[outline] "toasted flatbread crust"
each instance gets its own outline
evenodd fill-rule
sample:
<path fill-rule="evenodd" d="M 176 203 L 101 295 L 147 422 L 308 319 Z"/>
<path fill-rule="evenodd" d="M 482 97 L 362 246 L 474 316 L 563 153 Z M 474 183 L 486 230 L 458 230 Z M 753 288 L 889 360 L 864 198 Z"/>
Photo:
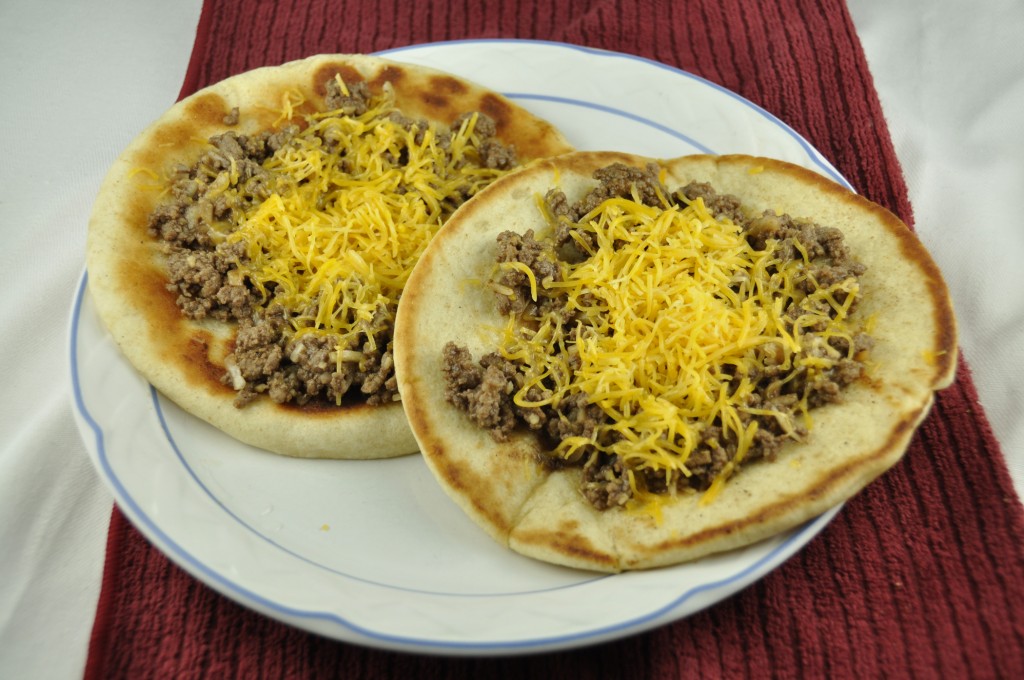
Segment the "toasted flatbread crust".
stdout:
<path fill-rule="evenodd" d="M 540 443 L 526 432 L 500 444 L 445 401 L 441 359 L 443 345 L 450 340 L 467 346 L 477 357 L 489 350 L 487 330 L 503 326 L 490 292 L 471 282 L 484 280 L 493 267 L 496 235 L 502 231 L 535 229 L 539 238 L 549 231 L 534 198 L 558 184 L 573 202 L 593 186 L 592 171 L 616 161 L 640 167 L 652 160 L 616 153 L 582 152 L 536 163 L 495 183 L 461 208 L 430 244 L 408 282 L 396 323 L 395 352 L 399 386 L 409 421 L 428 465 L 449 495 L 498 541 L 523 554 L 562 565 L 611 572 L 673 564 L 746 545 L 789 529 L 848 499 L 901 458 L 916 428 L 931 407 L 934 391 L 952 383 L 957 355 L 956 325 L 947 290 L 938 269 L 915 235 L 893 214 L 810 170 L 774 160 L 744 156 L 693 156 L 659 162 L 667 173 L 666 183 L 671 190 L 695 180 L 710 182 L 718 192 L 738 195 L 745 206 L 759 211 L 770 208 L 842 229 L 849 249 L 869 268 L 861 278 L 860 314 L 876 316 L 868 378 L 850 387 L 843 403 L 814 410 L 814 426 L 805 442 L 786 445 L 773 462 L 755 462 L 744 467 L 709 505 L 699 505 L 699 493 L 685 494 L 664 505 L 661 523 L 641 512 L 594 510 L 578 491 L 579 469 L 546 472 L 535 460 Z"/>
<path fill-rule="evenodd" d="M 397 106 L 408 117 L 449 124 L 461 113 L 480 110 L 496 122 L 498 139 L 514 145 L 521 162 L 572 150 L 558 130 L 494 92 L 447 73 L 363 55 L 322 55 L 278 66 L 261 68 L 226 79 L 179 102 L 137 137 L 115 162 L 102 186 L 90 220 L 87 249 L 89 288 L 99 314 L 125 357 L 159 390 L 187 411 L 242 441 L 284 455 L 325 458 L 378 458 L 413 453 L 417 448 L 399 403 L 384 406 L 348 405 L 340 407 L 279 405 L 262 398 L 239 410 L 233 404 L 235 390 L 222 384 L 223 363 L 235 335 L 234 325 L 212 321 L 191 322 L 182 315 L 169 291 L 157 241 L 147 234 L 147 218 L 162 197 L 155 177 L 166 177 L 177 164 L 192 165 L 207 147 L 206 139 L 229 129 L 241 134 L 255 134 L 278 123 L 285 93 L 301 93 L 305 101 L 295 109 L 298 114 L 322 110 L 326 82 L 339 73 L 347 83 L 366 81 L 375 94 L 388 82 L 393 87 Z M 237 106 L 240 123 L 229 127 L 223 120 Z"/>

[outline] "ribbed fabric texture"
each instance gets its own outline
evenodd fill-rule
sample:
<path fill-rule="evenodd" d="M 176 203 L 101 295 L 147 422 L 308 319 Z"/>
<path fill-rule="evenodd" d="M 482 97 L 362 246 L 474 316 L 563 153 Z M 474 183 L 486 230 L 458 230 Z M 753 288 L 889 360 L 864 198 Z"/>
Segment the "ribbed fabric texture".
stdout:
<path fill-rule="evenodd" d="M 914 439 L 905 460 L 854 498 L 816 540 L 765 579 L 703 613 L 639 636 L 581 650 L 508 659 L 453 659 L 382 652 L 318 638 L 248 611 L 199 584 L 154 549 L 114 509 L 103 584 L 85 677 L 241 677 L 454 678 L 879 677 L 1024 678 L 1024 513 L 977 398 L 968 368 L 962 363 L 956 384 L 939 395 L 935 408 Z M 206 0 L 182 96 L 239 71 L 323 52 L 369 52 L 414 43 L 466 38 L 513 37 L 562 41 L 640 55 L 699 74 L 761 105 L 804 135 L 864 194 L 912 223 L 907 193 L 860 44 L 845 6 L 840 0 L 705 0 L 567 1 L 508 0 L 417 2 L 346 0 Z"/>

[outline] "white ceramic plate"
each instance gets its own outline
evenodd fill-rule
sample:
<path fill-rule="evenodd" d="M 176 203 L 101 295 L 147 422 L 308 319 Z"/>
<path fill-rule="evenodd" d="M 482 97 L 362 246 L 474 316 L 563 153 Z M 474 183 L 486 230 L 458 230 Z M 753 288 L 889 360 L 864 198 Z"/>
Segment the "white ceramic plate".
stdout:
<path fill-rule="evenodd" d="M 77 420 L 95 464 L 124 512 L 149 540 L 192 575 L 234 600 L 283 622 L 333 638 L 376 647 L 442 654 L 510 654 L 574 647 L 626 636 L 690 615 L 744 588 L 786 560 L 824 527 L 838 508 L 798 529 L 748 548 L 671 568 L 609 576 L 570 570 L 528 560 L 495 544 L 442 493 L 417 455 L 382 462 L 312 461 L 278 457 L 236 442 L 162 398 L 123 360 L 96 316 L 83 275 L 74 300 L 69 341 Z M 752 103 L 709 82 L 667 66 L 631 56 L 544 42 L 485 40 L 411 46 L 384 53 L 390 58 L 436 67 L 486 84 L 557 125 L 579 149 L 612 149 L 662 157 L 698 152 L 763 154 L 799 163 L 843 181 L 832 167 L 794 131 Z"/>

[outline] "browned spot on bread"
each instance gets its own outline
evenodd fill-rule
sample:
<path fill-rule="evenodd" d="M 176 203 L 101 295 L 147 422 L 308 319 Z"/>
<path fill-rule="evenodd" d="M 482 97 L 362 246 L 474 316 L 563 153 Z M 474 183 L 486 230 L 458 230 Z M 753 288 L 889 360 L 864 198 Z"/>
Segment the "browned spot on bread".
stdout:
<path fill-rule="evenodd" d="M 153 144 L 147 144 L 142 152 L 137 155 L 137 166 L 148 168 L 158 171 L 165 165 L 169 157 L 175 156 L 173 151 L 194 146 L 194 140 L 201 135 L 197 123 L 189 120 L 176 120 L 153 129 Z"/>
<path fill-rule="evenodd" d="M 183 317 L 176 303 L 176 294 L 167 288 L 164 272 L 146 258 L 121 260 L 119 279 L 134 281 L 134 286 L 122 293 L 133 300 L 133 307 L 146 310 L 144 316 L 149 321 L 145 332 L 151 336 L 150 344 L 159 354 L 166 365 L 174 367 L 194 388 L 220 393 L 232 392 L 231 388 L 221 384 L 224 368 L 211 360 L 210 353 L 216 342 L 213 334 Z"/>
<path fill-rule="evenodd" d="M 423 103 L 426 104 L 431 109 L 441 110 L 449 107 L 449 100 L 446 95 L 430 92 L 423 92 L 421 98 Z"/>
<path fill-rule="evenodd" d="M 200 383 L 213 391 L 226 393 L 234 390 L 220 382 L 224 372 L 223 367 L 211 362 L 209 357 L 213 336 L 204 330 L 193 330 L 184 347 L 184 352 L 182 358 L 185 362 L 191 375 L 195 381 Z"/>
<path fill-rule="evenodd" d="M 223 118 L 231 111 L 225 101 L 220 95 L 208 92 L 189 99 L 186 108 L 186 117 L 198 126 L 223 126 Z"/>
<path fill-rule="evenodd" d="M 180 163 L 187 164 L 193 159 L 188 155 L 196 155 L 201 146 L 196 140 L 204 140 L 229 126 L 224 125 L 224 117 L 229 114 L 231 108 L 222 96 L 209 92 L 196 95 L 183 101 L 180 115 L 152 129 L 151 140 L 140 149 L 132 160 L 135 167 L 151 170 L 161 176 L 174 164 Z M 147 177 L 148 182 L 158 181 Z"/>
<path fill-rule="evenodd" d="M 313 91 L 322 98 L 326 95 L 326 83 L 334 79 L 336 75 L 340 75 L 341 79 L 347 84 L 364 81 L 365 79 L 362 75 L 356 68 L 349 64 L 344 62 L 336 62 L 322 65 L 314 72 L 312 80 L 313 87 Z"/>
<path fill-rule="evenodd" d="M 602 568 L 607 571 L 617 571 L 619 567 L 616 557 L 595 547 L 585 536 L 575 520 L 561 521 L 549 531 L 530 531 L 514 530 L 515 543 L 523 545 L 537 545 L 552 549 L 556 553 L 590 565 L 594 568 Z"/>
<path fill-rule="evenodd" d="M 952 304 L 943 304 L 949 297 L 948 289 L 935 263 L 921 245 L 922 258 L 917 261 L 928 274 L 928 291 L 934 301 L 934 322 L 937 334 L 934 350 L 935 358 L 935 387 L 944 387 L 951 383 L 954 378 L 958 356 L 958 331 Z"/>
<path fill-rule="evenodd" d="M 406 76 L 406 72 L 400 67 L 393 65 L 388 65 L 379 71 L 376 76 L 369 81 L 370 86 L 372 91 L 379 92 L 384 83 L 390 83 L 395 86 L 402 81 Z"/>
<path fill-rule="evenodd" d="M 452 95 L 459 95 L 468 91 L 468 87 L 462 82 L 452 77 L 445 75 L 434 75 L 429 80 L 429 84 L 432 91 L 436 93 L 446 93 Z"/>
<path fill-rule="evenodd" d="M 434 422 L 426 413 L 420 401 L 404 401 L 403 405 L 407 419 L 416 424 L 417 439 L 421 452 L 434 469 L 433 472 L 456 497 L 470 502 L 474 510 L 498 536 L 507 537 L 513 526 L 489 501 L 488 493 L 479 494 L 479 490 L 489 488 L 494 479 L 475 474 L 471 469 L 452 459 L 449 453 L 451 444 L 435 430 Z"/>
<path fill-rule="evenodd" d="M 132 195 L 130 200 L 124 206 L 124 223 L 133 235 L 138 238 L 140 243 L 151 239 L 148 229 L 150 214 L 156 206 L 160 190 L 153 187 L 156 182 L 152 177 L 140 172 L 124 180 L 136 185 L 137 189 Z"/>
<path fill-rule="evenodd" d="M 512 112 L 512 108 L 506 100 L 492 94 L 488 93 L 482 96 L 480 100 L 480 111 L 493 119 L 496 124 L 499 131 L 506 127 L 509 123 Z"/>
<path fill-rule="evenodd" d="M 465 483 L 462 478 L 461 469 L 458 465 L 446 461 L 443 466 L 443 476 L 453 488 L 463 490 L 467 488 Z M 433 449 L 435 453 L 441 457 L 445 457 L 443 447 L 435 446 Z"/>
<path fill-rule="evenodd" d="M 308 100 L 293 108 L 293 115 L 285 124 L 297 125 L 302 131 L 309 127 L 309 122 L 307 118 L 317 113 L 322 108 L 317 104 Z M 268 125 L 265 127 L 271 127 Z"/>
<path fill-rule="evenodd" d="M 937 313 L 937 327 L 940 333 L 939 341 L 936 356 L 936 375 L 938 387 L 943 387 L 952 382 L 955 377 L 959 351 L 957 347 L 957 329 L 951 309 L 947 308 L 945 310 L 939 309 Z"/>
<path fill-rule="evenodd" d="M 147 319 L 166 319 L 166 324 L 158 328 L 155 322 L 150 325 L 150 331 L 158 336 L 172 333 L 182 318 L 181 312 L 176 303 L 176 295 L 167 288 L 166 274 L 155 266 L 140 258 L 139 260 L 123 259 L 119 264 L 122 271 L 119 275 L 119 280 L 129 280 L 133 282 L 133 287 L 124 291 L 125 295 L 132 298 L 147 311 Z"/>

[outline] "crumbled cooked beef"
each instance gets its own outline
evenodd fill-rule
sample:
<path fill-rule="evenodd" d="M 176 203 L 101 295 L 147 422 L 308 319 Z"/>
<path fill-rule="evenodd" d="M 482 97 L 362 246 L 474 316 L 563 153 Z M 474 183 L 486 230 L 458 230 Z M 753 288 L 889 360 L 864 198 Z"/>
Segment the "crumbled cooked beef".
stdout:
<path fill-rule="evenodd" d="M 355 81 L 351 83 L 346 83 L 344 90 L 338 79 L 329 79 L 326 84 L 325 106 L 332 111 L 339 111 L 345 115 L 354 117 L 362 115 L 367 111 L 371 94 L 368 86 L 365 81 Z"/>
<path fill-rule="evenodd" d="M 274 372 L 280 364 L 284 354 L 282 346 L 282 328 L 278 318 L 267 316 L 258 320 L 241 322 L 236 336 L 234 356 L 242 377 L 248 381 L 255 381 Z"/>
<path fill-rule="evenodd" d="M 553 242 L 559 258 L 570 263 L 582 261 L 598 248 L 593 233 L 574 227 L 580 220 L 607 199 L 615 197 L 631 198 L 635 195 L 644 205 L 655 206 L 663 205 L 668 196 L 667 190 L 658 179 L 659 172 L 657 166 L 652 164 L 645 168 L 635 168 L 618 162 L 594 172 L 594 177 L 600 184 L 571 205 L 561 189 L 551 189 L 544 198 L 551 213 L 557 218 Z"/>
<path fill-rule="evenodd" d="M 288 359 L 296 366 L 295 377 L 300 384 L 304 386 L 304 396 L 311 397 L 318 395 L 330 386 L 336 369 L 336 339 L 328 337 L 308 334 L 291 341 L 287 348 Z"/>
<path fill-rule="evenodd" d="M 607 199 L 613 197 L 631 197 L 635 192 L 639 201 L 645 205 L 654 206 L 664 205 L 664 201 L 668 196 L 668 192 L 658 178 L 659 171 L 657 166 L 652 164 L 643 169 L 633 167 L 620 163 L 616 163 L 598 170 L 593 174 L 600 184 L 576 203 L 572 209 L 574 213 L 581 216 L 590 212 Z"/>
<path fill-rule="evenodd" d="M 208 231 L 208 225 L 197 220 L 194 205 L 187 199 L 182 199 L 158 206 L 150 215 L 148 225 L 150 233 L 168 243 L 177 243 L 185 247 L 209 246 L 211 242 Z"/>
<path fill-rule="evenodd" d="M 178 293 L 177 303 L 189 318 L 202 319 L 209 315 L 222 319 L 224 307 L 244 316 L 251 308 L 253 299 L 249 289 L 228 282 L 227 273 L 244 255 L 238 245 L 222 243 L 213 250 L 189 250 L 181 248 L 173 248 L 167 255 L 168 289 Z"/>
<path fill-rule="evenodd" d="M 561 280 L 561 273 L 554 254 L 549 243 L 537 241 L 532 230 L 529 230 L 523 235 L 508 230 L 498 235 L 496 260 L 500 263 L 509 263 L 514 262 L 524 264 L 532 271 L 536 285 L 531 287 L 529 275 L 518 269 L 509 269 L 503 272 L 496 282 L 500 288 L 497 298 L 499 310 L 502 314 L 521 313 L 529 309 L 536 310 L 543 301 L 550 299 L 542 285 L 544 281 L 552 282 Z M 534 291 L 538 296 L 534 300 Z"/>
<path fill-rule="evenodd" d="M 257 394 L 264 393 L 277 403 L 291 402 L 301 405 L 318 398 L 341 401 L 353 384 L 364 384 L 363 391 L 380 404 L 392 400 L 395 393 L 392 358 L 389 350 L 382 358 L 374 354 L 363 359 L 370 368 L 366 370 L 351 361 L 338 361 L 339 343 L 337 339 L 327 336 L 308 334 L 288 340 L 284 310 L 278 306 L 251 319 L 240 321 L 233 354 L 230 363 L 236 366 L 245 383 L 236 399 L 237 404 L 246 404 Z M 364 387 L 370 381 L 380 381 L 371 388 Z M 224 380 L 230 382 L 230 373 Z"/>
<path fill-rule="evenodd" d="M 468 398 L 468 392 L 479 386 L 483 376 L 483 368 L 474 362 L 471 354 L 468 350 L 449 341 L 443 348 L 442 359 L 446 388 L 445 397 L 448 402 L 461 408 L 466 409 L 469 403 Z M 472 419 L 478 420 L 471 415 Z"/>
<path fill-rule="evenodd" d="M 497 126 L 494 120 L 489 116 L 481 112 L 465 112 L 456 117 L 453 121 L 450 126 L 452 130 L 459 130 L 468 121 L 472 121 L 475 115 L 476 121 L 472 130 L 479 138 L 484 139 L 494 137 L 497 133 Z"/>
<path fill-rule="evenodd" d="M 530 267 L 536 264 L 546 250 L 546 246 L 536 240 L 532 229 L 521 235 L 515 232 L 509 231 L 501 232 L 497 238 L 496 260 L 500 263 L 509 262 L 520 262 Z"/>
<path fill-rule="evenodd" d="M 738 224 L 743 218 L 740 202 L 736 197 L 728 194 L 718 194 L 709 183 L 691 182 L 679 191 L 688 201 L 694 201 L 700 197 L 706 208 L 718 219 L 727 218 Z"/>
<path fill-rule="evenodd" d="M 699 199 L 717 219 L 727 219 L 744 229 L 747 242 L 758 251 L 773 246 L 780 259 L 805 262 L 797 287 L 805 294 L 860 276 L 866 269 L 850 255 L 840 230 L 769 213 L 749 218 L 735 196 L 717 193 L 709 183 L 691 183 L 670 195 L 660 183 L 656 166 L 640 169 L 618 164 L 596 171 L 597 186 L 573 204 L 558 188 L 548 192 L 544 199 L 554 221 L 552 238 L 537 239 L 532 229 L 521 235 L 507 230 L 497 237 L 496 262 L 526 265 L 537 282 L 561 280 L 561 263 L 577 263 L 596 250 L 596 241 L 580 220 L 609 197 L 635 197 L 646 205 L 689 204 Z M 754 349 L 755 365 L 745 368 L 744 378 L 755 386 L 738 415 L 744 427 L 756 424 L 752 442 L 745 452 L 744 462 L 774 458 L 785 442 L 807 435 L 799 410 L 842 400 L 843 389 L 863 376 L 862 353 L 872 347 L 872 337 L 861 332 L 849 337 L 823 335 L 836 312 L 826 300 L 807 295 L 790 301 L 781 318 L 792 326 L 800 321 L 801 358 L 826 359 L 823 368 L 794 367 L 780 343 L 768 342 Z M 554 404 L 549 403 L 553 393 L 549 381 L 534 382 L 526 393 L 527 401 L 546 405 L 523 408 L 511 398 L 526 382 L 525 369 L 516 362 L 490 353 L 476 363 L 467 349 L 448 343 L 443 350 L 446 401 L 467 412 L 471 420 L 503 442 L 515 428 L 525 426 L 554 447 L 568 438 L 591 439 L 611 418 L 586 392 L 569 393 Z M 582 468 L 581 494 L 598 510 L 626 505 L 634 493 L 629 474 L 649 493 L 665 493 L 673 488 L 706 490 L 736 457 L 739 445 L 733 428 L 725 429 L 718 421 L 704 427 L 686 462 L 688 475 L 642 466 L 630 469 L 617 457 L 589 444 L 575 447 L 568 457 L 541 456 L 551 469 L 574 465 Z M 558 288 L 538 290 L 538 300 L 533 300 L 529 277 L 522 269 L 505 267 L 495 282 L 500 313 L 530 317 L 552 310 L 564 329 L 576 329 L 564 337 L 579 339 L 584 319 L 569 310 Z M 581 367 L 576 342 L 566 342 L 566 364 L 571 372 Z M 593 306 L 595 295 L 587 291 L 576 297 L 576 305 Z M 845 303 L 846 293 L 836 288 L 831 295 L 837 304 Z M 735 366 L 724 366 L 722 374 L 735 375 Z M 618 434 L 613 431 L 600 442 L 607 445 Z"/>
<path fill-rule="evenodd" d="M 579 215 L 574 213 L 566 195 L 561 189 L 553 188 L 548 191 L 544 198 L 547 205 L 552 214 L 556 217 L 564 217 L 566 222 L 574 223 L 579 220 Z"/>
<path fill-rule="evenodd" d="M 765 249 L 769 241 L 777 242 L 777 251 L 782 259 L 795 259 L 805 256 L 811 262 L 807 277 L 799 283 L 802 290 L 809 293 L 820 287 L 827 287 L 850 278 L 856 278 L 865 272 L 865 266 L 852 259 L 844 242 L 842 232 L 832 227 L 825 227 L 807 222 L 797 222 L 787 215 L 776 215 L 770 212 L 764 214 L 749 221 L 746 228 L 748 242 L 757 249 Z"/>
<path fill-rule="evenodd" d="M 469 351 L 452 343 L 448 343 L 443 347 L 442 364 L 446 382 L 445 400 L 467 412 L 468 417 L 477 425 L 488 430 L 497 441 L 505 441 L 517 424 L 511 399 L 510 381 L 499 364 L 492 361 L 486 368 L 475 363 Z"/>
<path fill-rule="evenodd" d="M 297 368 L 293 366 L 287 366 L 282 370 L 276 371 L 267 378 L 265 394 L 276 403 L 299 402 L 303 393 L 301 383 L 297 376 Z M 240 406 L 245 405 L 259 394 L 255 391 L 242 390 L 236 398 L 235 403 Z"/>
<path fill-rule="evenodd" d="M 578 263 L 584 261 L 597 247 L 596 240 L 593 234 L 576 226 L 582 216 L 577 211 L 569 202 L 563 191 L 559 189 L 552 189 L 545 195 L 545 201 L 551 213 L 555 218 L 555 230 L 553 241 L 558 258 L 569 263 Z"/>
<path fill-rule="evenodd" d="M 214 265 L 213 252 L 180 250 L 170 253 L 167 264 L 171 283 L 167 285 L 172 290 L 176 288 L 179 292 L 177 302 L 188 318 L 197 319 L 204 318 L 213 306 L 216 293 L 220 290 L 222 283 L 222 274 Z"/>
<path fill-rule="evenodd" d="M 256 295 L 246 285 L 225 283 L 217 292 L 214 298 L 219 308 L 214 311 L 214 316 L 220 316 L 224 318 L 243 318 L 250 314 L 256 302 Z"/>
<path fill-rule="evenodd" d="M 556 404 L 537 407 L 524 407 L 515 403 L 512 398 L 514 391 L 523 385 L 525 377 L 517 363 L 492 352 L 483 356 L 478 363 L 473 361 L 471 353 L 465 348 L 450 342 L 443 348 L 442 363 L 446 387 L 445 400 L 468 413 L 471 420 L 479 426 L 490 431 L 495 440 L 505 441 L 512 430 L 519 424 L 525 424 L 529 429 L 544 432 L 556 442 L 570 436 L 590 437 L 597 425 L 608 420 L 608 416 L 596 405 L 589 403 L 589 396 L 581 392 Z M 525 395 L 533 402 L 543 401 L 550 396 L 550 392 L 539 388 L 533 388 Z M 577 461 L 583 454 L 585 449 L 580 449 L 572 460 Z"/>
<path fill-rule="evenodd" d="M 283 340 L 283 317 L 278 313 L 268 313 L 261 316 L 240 321 L 233 352 L 228 364 L 235 366 L 244 382 L 235 400 L 237 406 L 248 404 L 257 394 L 266 390 L 266 379 L 276 373 L 284 357 Z M 221 381 L 231 385 L 234 378 L 229 372 Z"/>
<path fill-rule="evenodd" d="M 452 122 L 451 129 L 456 132 L 468 121 L 476 117 L 476 121 L 473 128 L 473 133 L 479 140 L 477 147 L 481 166 L 493 169 L 501 169 L 506 170 L 514 167 L 517 163 L 515 147 L 511 145 L 506 145 L 497 138 L 497 126 L 494 120 L 482 112 L 468 112 L 460 115 Z"/>
<path fill-rule="evenodd" d="M 557 406 L 551 408 L 548 416 L 546 432 L 556 441 L 560 441 L 569 437 L 578 437 L 591 438 L 597 426 L 608 421 L 609 417 L 599 406 L 590 402 L 590 396 L 583 392 L 579 392 L 560 401 Z M 583 455 L 581 451 L 575 458 L 577 459 Z"/>
<path fill-rule="evenodd" d="M 398 395 L 397 384 L 394 372 L 394 367 L 392 343 L 388 342 L 386 351 L 381 354 L 368 354 L 365 365 L 360 367 L 360 371 L 357 377 L 357 381 L 360 385 L 360 391 L 367 396 L 367 403 L 372 405 L 381 404 L 397 400 Z"/>
<path fill-rule="evenodd" d="M 583 477 L 581 490 L 585 498 L 598 510 L 604 510 L 614 507 L 624 506 L 632 497 L 632 489 L 628 479 L 624 473 L 625 469 L 618 457 L 602 457 L 594 459 L 583 466 Z"/>
<path fill-rule="evenodd" d="M 506 170 L 510 169 L 517 164 L 517 158 L 514 146 L 507 146 L 498 140 L 492 138 L 482 141 L 478 147 L 481 165 L 488 168 Z"/>
<path fill-rule="evenodd" d="M 869 335 L 865 333 L 858 333 L 853 336 L 852 349 L 850 339 L 840 336 L 836 336 L 829 338 L 828 342 L 833 347 L 842 355 L 857 357 L 860 353 L 871 349 L 874 345 L 874 339 Z"/>
<path fill-rule="evenodd" d="M 289 124 L 280 129 L 279 131 L 271 133 L 263 132 L 257 139 L 265 140 L 262 146 L 265 149 L 269 149 L 269 152 L 263 151 L 266 153 L 271 154 L 285 148 L 290 141 L 301 131 L 297 125 Z"/>
<path fill-rule="evenodd" d="M 230 160 L 240 161 L 248 159 L 248 154 L 239 141 L 238 135 L 232 131 L 229 131 L 210 138 L 210 142 Z"/>

